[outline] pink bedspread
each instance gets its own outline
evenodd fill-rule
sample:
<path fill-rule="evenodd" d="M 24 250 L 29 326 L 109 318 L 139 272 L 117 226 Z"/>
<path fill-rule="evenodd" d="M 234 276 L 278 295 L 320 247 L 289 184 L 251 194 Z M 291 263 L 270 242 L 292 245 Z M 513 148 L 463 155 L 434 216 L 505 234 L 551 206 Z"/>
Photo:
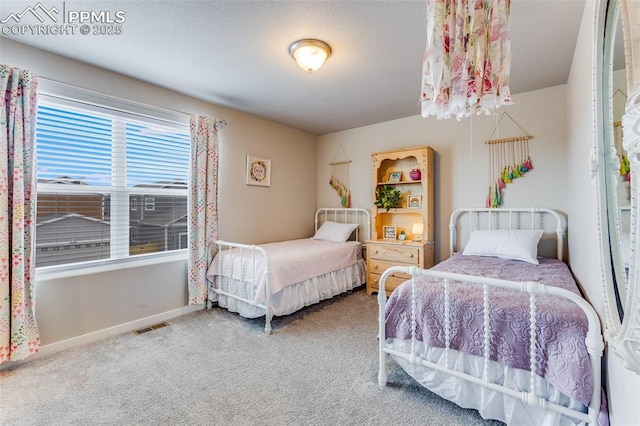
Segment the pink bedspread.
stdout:
<path fill-rule="evenodd" d="M 356 264 L 361 247 L 359 242 L 350 241 L 343 243 L 335 243 L 307 238 L 259 245 L 266 250 L 270 259 L 271 273 L 271 294 L 275 294 L 287 286 Z M 209 280 L 220 273 L 220 264 L 222 264 L 222 275 L 246 282 L 253 282 L 257 288 L 255 302 L 260 303 L 265 300 L 266 275 L 264 257 L 260 254 L 256 254 L 254 258 L 249 250 L 243 250 L 242 260 L 239 249 L 229 250 L 225 250 L 221 260 L 218 255 L 209 266 L 206 276 Z"/>
<path fill-rule="evenodd" d="M 545 295 L 537 297 L 537 347 L 536 351 L 537 373 L 565 393 L 588 406 L 593 388 L 592 369 L 584 340 L 588 329 L 586 315 L 578 306 L 561 297 Z M 490 358 L 513 368 L 529 370 L 530 315 L 528 294 L 509 289 L 491 288 L 489 292 L 490 316 Z M 458 254 L 432 268 L 436 270 L 519 281 L 532 281 L 562 288 L 580 294 L 568 267 L 560 261 L 553 259 L 540 259 L 540 265 L 534 265 L 524 262 Z M 481 286 L 450 282 L 451 348 L 482 357 L 484 336 L 483 327 L 483 295 Z M 415 279 L 418 290 L 418 309 L 417 338 L 430 346 L 445 347 L 444 324 L 444 293 L 442 284 L 435 278 L 420 277 Z M 395 290 L 386 305 L 386 332 L 388 338 L 411 339 L 410 299 L 411 285 L 407 281 Z"/>

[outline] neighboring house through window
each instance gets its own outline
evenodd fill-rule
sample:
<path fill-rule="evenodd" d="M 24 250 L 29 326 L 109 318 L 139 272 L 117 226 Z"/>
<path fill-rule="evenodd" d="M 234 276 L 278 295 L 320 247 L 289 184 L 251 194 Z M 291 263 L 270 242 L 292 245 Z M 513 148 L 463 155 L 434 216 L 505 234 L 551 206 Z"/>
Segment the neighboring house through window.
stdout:
<path fill-rule="evenodd" d="M 184 249 L 188 248 L 188 233 L 186 232 L 179 234 L 179 244 L 180 248 L 184 248 Z"/>
<path fill-rule="evenodd" d="M 36 266 L 40 267 L 92 261 L 130 258 L 142 254 L 183 249 L 181 235 L 187 232 L 187 184 L 189 176 L 190 136 L 186 117 L 184 124 L 164 118 L 151 118 L 153 114 L 136 112 L 137 103 L 130 111 L 126 102 L 120 101 L 120 108 L 114 108 L 112 99 L 77 89 L 80 98 L 43 93 L 39 97 L 37 121 L 37 164 L 38 194 L 36 232 Z"/>
<path fill-rule="evenodd" d="M 147 197 L 146 199 L 145 197 L 145 202 L 144 207 L 146 211 L 151 211 L 155 210 L 155 198 L 151 198 Z"/>

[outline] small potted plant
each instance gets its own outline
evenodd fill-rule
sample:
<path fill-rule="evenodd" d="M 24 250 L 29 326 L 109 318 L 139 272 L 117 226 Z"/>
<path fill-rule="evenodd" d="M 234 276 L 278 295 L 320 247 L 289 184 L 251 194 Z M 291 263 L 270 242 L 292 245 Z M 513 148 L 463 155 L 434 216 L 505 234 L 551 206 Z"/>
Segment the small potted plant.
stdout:
<path fill-rule="evenodd" d="M 392 208 L 398 207 L 401 200 L 401 192 L 391 185 L 384 185 L 382 186 L 378 186 L 375 191 L 376 198 L 375 205 L 379 207 L 384 208 L 388 211 Z"/>

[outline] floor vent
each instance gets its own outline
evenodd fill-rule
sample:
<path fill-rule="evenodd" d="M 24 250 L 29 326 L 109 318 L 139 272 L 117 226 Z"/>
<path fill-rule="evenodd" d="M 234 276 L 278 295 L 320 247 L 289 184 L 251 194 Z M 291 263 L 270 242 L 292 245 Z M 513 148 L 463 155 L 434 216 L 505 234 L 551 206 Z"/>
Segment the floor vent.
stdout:
<path fill-rule="evenodd" d="M 133 333 L 138 335 L 139 334 L 145 333 L 150 331 L 164 327 L 170 325 L 166 322 L 162 322 L 162 323 L 155 324 L 147 327 L 136 330 L 133 331 Z"/>

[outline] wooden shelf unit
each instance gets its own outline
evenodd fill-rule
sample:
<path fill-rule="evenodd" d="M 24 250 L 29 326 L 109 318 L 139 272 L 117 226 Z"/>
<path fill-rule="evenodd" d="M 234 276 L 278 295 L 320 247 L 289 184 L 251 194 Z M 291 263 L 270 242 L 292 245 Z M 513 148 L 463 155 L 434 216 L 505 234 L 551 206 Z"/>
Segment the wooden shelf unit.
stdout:
<path fill-rule="evenodd" d="M 373 205 L 373 219 L 372 239 L 367 241 L 367 294 L 377 293 L 380 276 L 384 270 L 393 265 L 415 265 L 425 269 L 434 265 L 434 150 L 428 146 L 372 153 L 372 203 L 376 200 L 375 191 L 378 186 L 392 185 L 402 193 L 402 201 L 399 207 L 387 210 Z M 387 282 L 387 294 L 407 277 L 393 275 Z M 421 197 L 421 207 L 407 207 L 408 195 Z M 383 229 L 387 226 L 392 226 L 396 228 L 396 239 L 385 239 Z M 413 223 L 423 223 L 423 233 L 417 237 L 411 234 Z M 412 169 L 420 169 L 421 175 L 420 180 L 410 180 L 409 175 Z M 401 179 L 397 182 L 389 182 L 389 176 L 395 172 L 401 172 Z M 402 231 L 406 232 L 407 240 L 397 240 L 397 235 Z"/>

